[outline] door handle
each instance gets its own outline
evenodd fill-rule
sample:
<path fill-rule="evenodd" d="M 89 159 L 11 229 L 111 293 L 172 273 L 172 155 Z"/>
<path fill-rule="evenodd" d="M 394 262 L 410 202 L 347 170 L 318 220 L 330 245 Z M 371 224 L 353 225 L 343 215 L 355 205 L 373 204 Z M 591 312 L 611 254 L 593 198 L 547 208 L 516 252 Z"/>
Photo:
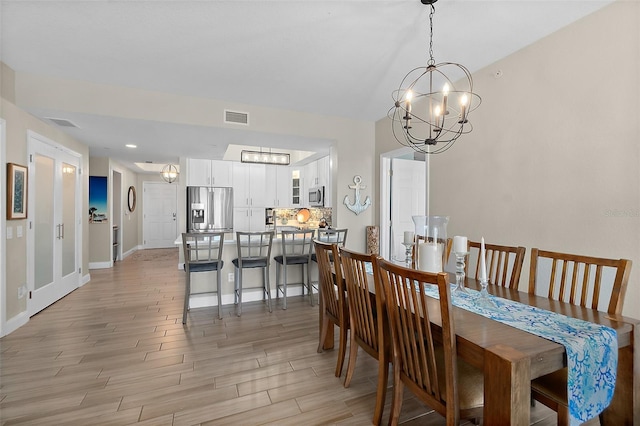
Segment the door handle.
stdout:
<path fill-rule="evenodd" d="M 59 238 L 64 239 L 64 223 L 62 223 L 61 225 L 60 223 L 61 233 L 61 237 Z"/>

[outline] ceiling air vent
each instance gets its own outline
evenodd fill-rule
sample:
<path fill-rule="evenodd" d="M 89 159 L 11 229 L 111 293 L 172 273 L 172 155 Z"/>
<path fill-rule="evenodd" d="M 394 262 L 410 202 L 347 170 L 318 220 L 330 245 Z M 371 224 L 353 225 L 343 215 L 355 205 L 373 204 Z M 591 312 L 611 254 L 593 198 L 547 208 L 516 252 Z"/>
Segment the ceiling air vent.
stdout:
<path fill-rule="evenodd" d="M 55 118 L 47 117 L 47 119 L 51 121 L 57 125 L 63 127 L 67 127 L 80 128 L 77 125 L 69 120 L 60 118 Z"/>
<path fill-rule="evenodd" d="M 226 110 L 224 112 L 224 121 L 226 123 L 238 124 L 249 125 L 249 117 L 248 113 L 234 111 Z"/>

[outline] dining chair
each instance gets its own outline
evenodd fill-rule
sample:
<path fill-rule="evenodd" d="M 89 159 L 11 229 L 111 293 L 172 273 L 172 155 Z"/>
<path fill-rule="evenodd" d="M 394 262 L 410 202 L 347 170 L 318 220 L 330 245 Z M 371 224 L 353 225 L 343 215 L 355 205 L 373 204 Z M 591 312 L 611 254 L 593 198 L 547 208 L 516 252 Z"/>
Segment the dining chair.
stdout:
<path fill-rule="evenodd" d="M 372 293 L 370 289 L 370 282 L 375 286 L 373 279 L 366 272 L 367 263 L 371 263 L 376 254 L 365 254 L 341 248 L 340 255 L 346 288 L 350 328 L 350 346 L 348 363 L 344 386 L 349 387 L 356 365 L 356 361 L 359 347 L 372 357 L 378 360 L 378 374 L 376 400 L 373 418 L 373 424 L 377 425 L 381 423 L 387 389 L 390 354 L 390 343 L 388 327 L 384 305 L 384 291 Z"/>
<path fill-rule="evenodd" d="M 234 281 L 234 300 L 237 307 L 237 316 L 241 316 L 242 312 L 243 269 L 248 268 L 252 269 L 256 268 L 260 268 L 262 273 L 262 281 L 263 299 L 267 298 L 269 311 L 272 312 L 270 287 L 270 273 L 271 253 L 274 231 L 264 231 L 262 232 L 236 232 L 237 258 L 233 259 L 232 262 L 235 268 Z"/>
<path fill-rule="evenodd" d="M 337 243 L 328 243 L 315 240 L 314 242 L 318 265 L 319 277 L 319 287 L 322 322 L 318 348 L 318 353 L 322 352 L 329 327 L 338 326 L 340 331 L 338 355 L 336 365 L 335 376 L 340 378 L 342 371 L 346 352 L 347 334 L 350 326 L 347 302 L 345 296 L 345 287 L 340 262 L 334 263 L 331 259 L 340 259 Z"/>
<path fill-rule="evenodd" d="M 295 230 L 293 231 L 281 231 L 281 246 L 282 254 L 275 256 L 276 266 L 276 288 L 277 292 L 276 297 L 279 297 L 280 291 L 283 295 L 283 309 L 287 309 L 287 285 L 301 285 L 303 296 L 306 288 L 309 293 L 311 306 L 313 306 L 313 288 L 310 277 L 309 264 L 310 264 L 315 230 Z M 302 275 L 300 283 L 288 283 L 288 266 L 300 266 Z M 306 270 L 306 283 L 305 280 L 305 268 Z"/>
<path fill-rule="evenodd" d="M 583 307 L 602 311 L 606 310 L 607 314 L 620 314 L 622 310 L 632 262 L 626 259 L 610 259 L 539 250 L 533 247 L 531 254 L 529 284 L 529 293 L 555 300 L 565 301 Z M 569 425 L 569 413 L 567 391 L 567 368 L 554 372 L 532 380 L 532 398 L 556 411 L 558 425 Z"/>
<path fill-rule="evenodd" d="M 413 269 L 417 269 L 418 257 L 418 247 L 421 242 L 433 241 L 433 239 L 426 236 L 416 235 L 414 238 L 415 245 L 412 247 L 411 258 L 411 266 Z M 447 266 L 451 251 L 452 247 L 453 239 L 448 237 L 446 241 L 445 252 L 445 257 L 443 263 L 443 269 Z"/>
<path fill-rule="evenodd" d="M 455 327 L 448 274 L 443 272 L 436 274 L 407 268 L 394 264 L 376 256 L 373 260 L 377 292 L 380 287 L 384 293 L 392 339 L 393 384 L 394 388 L 389 424 L 396 425 L 401 411 L 404 385 L 408 387 L 417 397 L 446 418 L 446 425 L 459 424 L 461 419 L 473 419 L 477 422 L 483 415 L 484 393 L 483 372 L 467 363 L 457 356 Z M 439 301 L 428 297 L 425 292 L 425 286 L 436 285 L 439 293 Z M 437 332 L 435 326 L 439 319 L 441 324 Z"/>
<path fill-rule="evenodd" d="M 222 320 L 222 306 L 221 273 L 224 263 L 222 259 L 223 246 L 224 242 L 224 232 L 196 232 L 192 233 L 182 233 L 184 260 L 184 269 L 186 273 L 185 288 L 185 294 L 182 323 L 186 325 L 187 315 L 189 308 L 190 296 L 195 294 L 216 293 L 218 304 L 218 317 Z M 205 291 L 194 293 L 191 292 L 191 273 L 211 272 L 216 271 L 216 288 L 212 291 Z"/>
<path fill-rule="evenodd" d="M 525 247 L 508 246 L 485 243 L 485 257 L 487 277 L 490 284 L 497 285 L 509 288 L 518 289 L 520 277 L 526 251 Z M 470 263 L 475 264 L 475 270 L 472 274 L 477 281 L 479 279 L 480 265 L 480 254 L 481 242 L 468 241 L 469 261 L 466 265 L 466 272 L 469 277 L 468 270 Z"/>

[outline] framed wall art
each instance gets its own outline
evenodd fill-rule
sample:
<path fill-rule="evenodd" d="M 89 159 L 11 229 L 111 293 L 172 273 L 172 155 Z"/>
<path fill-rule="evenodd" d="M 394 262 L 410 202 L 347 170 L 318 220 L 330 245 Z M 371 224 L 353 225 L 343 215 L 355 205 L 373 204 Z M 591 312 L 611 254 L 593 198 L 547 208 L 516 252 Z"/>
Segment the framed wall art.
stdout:
<path fill-rule="evenodd" d="M 134 212 L 135 210 L 137 201 L 136 200 L 136 191 L 134 186 L 130 186 L 128 190 L 127 203 L 128 208 L 129 212 Z"/>
<path fill-rule="evenodd" d="M 27 189 L 28 169 L 24 166 L 12 163 L 7 163 L 7 195 L 8 199 L 7 206 L 7 220 L 26 219 L 27 217 Z"/>
<path fill-rule="evenodd" d="M 107 183 L 108 185 L 107 177 L 99 176 L 89 176 L 89 223 L 108 223 L 107 209 L 108 189 Z"/>

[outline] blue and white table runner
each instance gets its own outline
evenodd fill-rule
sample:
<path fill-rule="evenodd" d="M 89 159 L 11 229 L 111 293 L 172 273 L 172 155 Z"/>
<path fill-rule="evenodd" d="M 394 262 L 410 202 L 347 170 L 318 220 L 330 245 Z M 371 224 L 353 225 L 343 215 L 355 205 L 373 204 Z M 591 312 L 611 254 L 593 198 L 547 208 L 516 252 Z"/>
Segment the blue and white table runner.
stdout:
<path fill-rule="evenodd" d="M 563 345 L 566 349 L 568 372 L 568 397 L 571 426 L 578 425 L 597 416 L 609 405 L 614 394 L 618 359 L 617 332 L 612 328 L 567 316 L 517 302 L 490 295 L 489 299 L 493 304 L 479 303 L 479 291 L 467 288 L 470 294 L 452 293 L 452 304 L 455 306 Z M 427 286 L 426 291 L 427 295 L 437 299 L 439 294 L 436 286 Z M 372 272 L 369 265 L 368 272 Z"/>

